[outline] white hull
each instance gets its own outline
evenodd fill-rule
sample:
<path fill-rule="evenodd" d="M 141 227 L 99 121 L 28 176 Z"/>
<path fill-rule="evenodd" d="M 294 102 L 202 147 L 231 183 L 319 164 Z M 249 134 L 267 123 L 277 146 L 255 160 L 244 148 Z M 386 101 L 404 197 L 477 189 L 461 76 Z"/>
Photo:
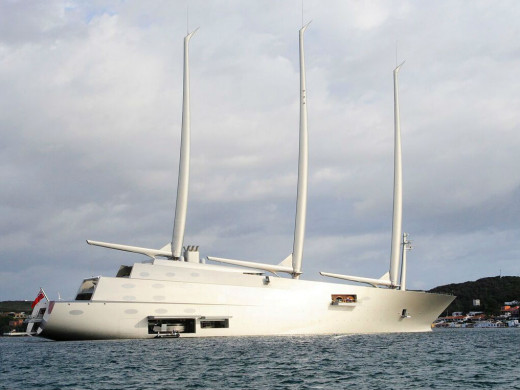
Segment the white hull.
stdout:
<path fill-rule="evenodd" d="M 191 324 L 181 331 L 181 337 L 245 336 L 264 335 L 302 335 L 397 332 L 419 332 L 431 330 L 431 324 L 454 298 L 453 296 L 333 283 L 328 283 L 273 277 L 266 283 L 265 276 L 247 274 L 227 267 L 156 260 L 154 264 L 135 263 L 130 277 L 100 277 L 91 300 L 50 302 L 37 331 L 38 336 L 60 340 L 136 338 L 153 338 L 157 334 L 150 330 L 152 321 L 159 320 Z M 357 302 L 340 305 L 331 305 L 331 294 L 347 294 L 357 296 Z M 216 321 L 229 326 L 224 328 L 203 327 L 209 321 Z M 163 275 L 162 281 L 154 278 L 154 274 Z M 404 308 L 408 316 L 402 316 Z"/>

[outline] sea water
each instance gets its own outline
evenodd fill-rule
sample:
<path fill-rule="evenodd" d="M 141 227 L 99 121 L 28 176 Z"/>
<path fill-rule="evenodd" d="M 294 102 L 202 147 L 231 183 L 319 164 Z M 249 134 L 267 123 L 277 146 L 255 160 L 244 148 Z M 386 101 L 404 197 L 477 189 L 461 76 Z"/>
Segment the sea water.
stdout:
<path fill-rule="evenodd" d="M 450 329 L 423 333 L 362 335 L 281 337 L 247 337 L 192 339 L 184 338 L 170 339 L 60 342 L 53 342 L 35 338 L 0 338 L 0 389 L 301 389 L 474 389 L 478 388 L 509 389 L 520 389 L 520 328 L 509 329 Z"/>

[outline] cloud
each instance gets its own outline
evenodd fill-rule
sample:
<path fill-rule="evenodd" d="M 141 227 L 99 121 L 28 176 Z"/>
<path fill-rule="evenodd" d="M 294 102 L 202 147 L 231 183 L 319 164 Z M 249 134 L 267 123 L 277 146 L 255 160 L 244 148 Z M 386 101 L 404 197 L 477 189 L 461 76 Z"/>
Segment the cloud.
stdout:
<path fill-rule="evenodd" d="M 520 49 L 516 43 L 520 7 L 514 2 L 436 3 L 395 2 L 304 2 L 304 20 L 314 20 L 306 33 L 306 46 L 310 155 L 309 207 L 303 269 L 305 279 L 319 279 L 318 270 L 378 277 L 387 271 L 390 248 L 393 145 L 392 69 L 397 59 L 407 59 L 400 75 L 404 176 L 404 229 L 410 233 L 416 247 L 409 255 L 409 287 L 427 288 L 496 274 L 497 266 L 503 274 L 518 275 L 519 175 L 518 98 Z M 137 256 L 86 246 L 85 238 L 160 248 L 171 239 L 177 178 L 182 96 L 182 39 L 186 32 L 186 4 L 177 2 L 80 2 L 55 0 L 45 4 L 11 1 L 0 4 L 0 128 L 2 140 L 0 144 L 0 260 L 2 264 L 1 299 L 31 298 L 41 283 L 72 297 L 82 278 L 99 274 L 114 275 L 119 265 L 142 260 Z M 202 254 L 279 263 L 292 249 L 296 189 L 299 78 L 297 32 L 301 22 L 301 4 L 227 1 L 207 2 L 190 1 L 189 28 L 201 27 L 191 42 L 192 162 L 186 243 L 200 245 Z"/>

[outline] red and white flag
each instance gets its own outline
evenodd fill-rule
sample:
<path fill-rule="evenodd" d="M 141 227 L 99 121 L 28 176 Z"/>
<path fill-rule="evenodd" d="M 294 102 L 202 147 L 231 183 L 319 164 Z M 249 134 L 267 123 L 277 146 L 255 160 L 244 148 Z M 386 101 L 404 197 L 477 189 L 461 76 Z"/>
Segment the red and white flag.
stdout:
<path fill-rule="evenodd" d="M 40 288 L 40 290 L 36 298 L 33 302 L 31 306 L 31 308 L 34 308 L 42 299 L 46 297 L 44 291 L 43 293 L 43 289 Z"/>

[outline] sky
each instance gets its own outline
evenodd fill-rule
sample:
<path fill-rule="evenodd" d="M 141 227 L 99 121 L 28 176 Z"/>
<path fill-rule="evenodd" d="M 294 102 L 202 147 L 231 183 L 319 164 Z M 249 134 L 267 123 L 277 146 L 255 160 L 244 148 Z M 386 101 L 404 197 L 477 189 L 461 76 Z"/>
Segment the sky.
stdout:
<path fill-rule="evenodd" d="M 201 27 L 190 42 L 192 158 L 185 245 L 200 245 L 201 256 L 214 256 L 277 264 L 292 251 L 297 175 L 299 109 L 298 31 L 304 21 L 313 20 L 305 34 L 309 131 L 309 195 L 302 279 L 336 281 L 319 276 L 319 271 L 378 278 L 388 271 L 392 220 L 393 150 L 393 67 L 405 60 L 399 75 L 403 161 L 403 230 L 409 233 L 414 249 L 408 253 L 407 288 L 418 289 L 500 275 L 520 276 L 520 4 L 516 1 L 377 1 L 309 0 L 301 1 L 109 1 L 3 1 L 0 5 L 0 300 L 33 299 L 42 286 L 50 298 L 73 298 L 83 279 L 95 275 L 115 276 L 120 265 L 144 261 L 145 256 L 86 245 L 87 239 L 160 249 L 171 240 L 176 194 L 181 120 L 183 41 L 186 31 Z"/>

